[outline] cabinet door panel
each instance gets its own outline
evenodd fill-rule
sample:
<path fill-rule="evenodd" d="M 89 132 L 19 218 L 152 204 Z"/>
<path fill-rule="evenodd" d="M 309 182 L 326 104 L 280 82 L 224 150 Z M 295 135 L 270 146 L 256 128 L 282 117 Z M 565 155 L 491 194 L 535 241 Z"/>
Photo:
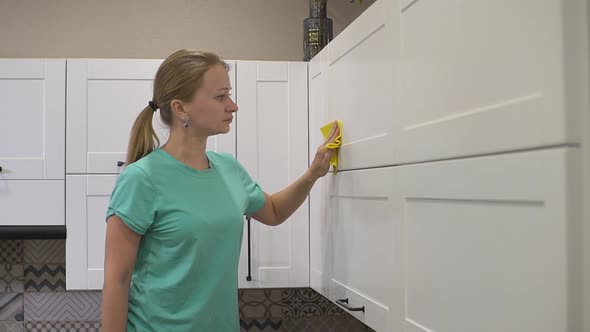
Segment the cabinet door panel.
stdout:
<path fill-rule="evenodd" d="M 401 200 L 395 167 L 376 169 L 347 171 L 330 176 L 328 185 L 329 197 L 328 217 L 329 229 L 332 238 L 331 257 L 332 265 L 330 298 L 337 303 L 343 299 L 348 299 L 350 307 L 365 307 L 365 312 L 350 312 L 356 317 L 377 331 L 400 330 L 402 303 L 402 235 L 401 231 L 402 221 Z"/>
<path fill-rule="evenodd" d="M 396 85 L 399 61 L 399 13 L 397 0 L 393 1 L 378 0 L 350 25 L 327 46 L 328 67 L 327 86 L 327 121 L 342 120 L 344 128 L 343 141 L 340 155 L 339 168 L 343 170 L 392 165 L 396 163 L 395 153 L 394 124 L 397 110 L 398 89 Z"/>
<path fill-rule="evenodd" d="M 67 250 L 66 256 L 67 286 L 69 290 L 103 289 L 106 224 L 105 217 L 111 194 L 117 179 L 117 175 L 68 175 L 66 180 L 67 188 L 67 217 L 68 237 L 66 242 Z"/>
<path fill-rule="evenodd" d="M 64 138 L 65 122 L 65 60 L 61 59 L 50 60 L 36 59 L 0 59 L 0 101 L 2 99 L 0 129 L 0 166 L 2 170 L 0 174 L 0 180 L 9 179 L 32 180 L 64 179 L 65 142 Z"/>
<path fill-rule="evenodd" d="M 401 20 L 402 45 L 400 87 L 400 106 L 397 113 L 396 129 L 400 163 L 435 160 L 574 143 L 579 143 L 578 116 L 586 109 L 579 104 L 580 97 L 587 94 L 588 87 L 579 68 L 587 66 L 588 50 L 583 47 L 585 38 L 575 26 L 583 24 L 584 16 L 570 11 L 577 1 L 547 0 L 514 1 L 499 7 L 497 2 L 488 0 L 462 1 L 440 1 L 418 0 L 404 11 Z"/>
<path fill-rule="evenodd" d="M 307 121 L 307 64 L 292 62 L 262 62 L 240 61 L 237 64 L 238 103 L 241 109 L 237 114 L 238 137 L 237 142 L 237 158 L 253 179 L 259 183 L 263 190 L 270 194 L 280 191 L 306 172 L 308 162 Z M 304 203 L 285 223 L 271 228 L 254 220 L 251 221 L 252 261 L 252 282 L 246 281 L 248 257 L 247 246 L 247 230 L 245 229 L 239 268 L 240 287 L 309 287 L 309 245 L 308 202 Z"/>
<path fill-rule="evenodd" d="M 567 287 L 575 287 L 575 283 L 568 285 L 568 256 L 567 231 L 578 222 L 570 217 L 576 214 L 567 208 L 566 179 L 568 163 L 575 151 L 567 149 L 549 150 L 402 166 L 399 172 L 403 198 L 406 245 L 405 250 L 406 272 L 406 328 L 411 331 L 553 331 L 567 331 Z M 576 248 L 576 242 L 572 238 L 571 249 Z"/>
<path fill-rule="evenodd" d="M 68 60 L 68 114 L 67 141 L 68 147 L 67 172 L 71 174 L 98 173 L 119 173 L 122 169 L 118 162 L 125 161 L 132 126 L 137 116 L 152 98 L 153 90 L 153 79 L 162 60 L 117 60 Z M 230 133 L 210 137 L 207 143 L 207 149 L 235 155 L 235 128 Z M 152 124 L 161 144 L 166 143 L 170 129 L 163 123 L 158 110 L 155 114 Z M 233 86 L 235 82 L 235 61 L 228 61 L 230 68 L 229 75 Z"/>

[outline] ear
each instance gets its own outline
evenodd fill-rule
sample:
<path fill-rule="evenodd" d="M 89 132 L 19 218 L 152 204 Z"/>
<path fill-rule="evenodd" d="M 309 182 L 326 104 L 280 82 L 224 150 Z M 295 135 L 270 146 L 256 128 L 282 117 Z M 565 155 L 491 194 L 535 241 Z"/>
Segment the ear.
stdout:
<path fill-rule="evenodd" d="M 175 99 L 171 101 L 170 105 L 172 113 L 178 118 L 183 119 L 187 117 L 187 114 L 184 107 L 184 103 L 177 99 Z"/>

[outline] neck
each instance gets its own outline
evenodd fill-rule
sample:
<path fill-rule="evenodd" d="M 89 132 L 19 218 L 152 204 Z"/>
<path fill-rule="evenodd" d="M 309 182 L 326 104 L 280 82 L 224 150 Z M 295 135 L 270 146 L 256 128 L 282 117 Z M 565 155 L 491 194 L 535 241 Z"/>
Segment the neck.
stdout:
<path fill-rule="evenodd" d="M 169 139 L 161 148 L 178 160 L 193 168 L 200 170 L 207 169 L 209 166 L 209 162 L 205 152 L 206 151 L 207 135 L 199 135 L 191 134 L 182 128 L 184 130 L 172 130 Z"/>

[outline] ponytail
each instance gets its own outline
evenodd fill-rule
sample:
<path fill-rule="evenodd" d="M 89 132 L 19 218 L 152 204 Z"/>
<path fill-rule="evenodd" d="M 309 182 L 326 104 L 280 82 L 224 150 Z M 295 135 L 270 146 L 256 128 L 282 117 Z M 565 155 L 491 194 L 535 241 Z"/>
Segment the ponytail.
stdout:
<path fill-rule="evenodd" d="M 146 106 L 136 119 L 131 131 L 127 155 L 126 166 L 138 160 L 152 152 L 160 143 L 152 125 L 154 110 L 151 106 Z"/>

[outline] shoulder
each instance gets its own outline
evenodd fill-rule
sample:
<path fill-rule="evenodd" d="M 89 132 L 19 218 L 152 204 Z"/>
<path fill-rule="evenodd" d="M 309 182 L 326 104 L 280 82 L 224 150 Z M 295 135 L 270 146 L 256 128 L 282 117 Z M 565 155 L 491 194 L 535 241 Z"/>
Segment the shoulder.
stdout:
<path fill-rule="evenodd" d="M 125 172 L 129 172 L 129 176 L 150 177 L 159 171 L 161 172 L 164 165 L 162 164 L 161 157 L 155 152 L 157 151 L 152 151 L 151 153 L 144 157 L 138 160 L 131 164 L 127 165 L 121 174 L 122 176 Z"/>
<path fill-rule="evenodd" d="M 127 178 L 132 179 L 136 178 L 141 179 L 147 178 L 147 175 L 144 169 L 139 164 L 135 163 L 128 165 L 120 172 L 119 178 Z"/>
<path fill-rule="evenodd" d="M 153 184 L 148 175 L 145 171 L 141 166 L 134 163 L 126 166 L 120 174 L 117 180 L 117 187 L 124 187 L 128 186 L 139 187 L 144 187 L 149 190 L 153 189 Z"/>
<path fill-rule="evenodd" d="M 158 167 L 154 167 L 148 158 L 149 155 L 133 163 L 126 166 L 121 172 L 117 180 L 117 186 L 131 186 L 139 188 L 144 188 L 147 190 L 154 190 L 154 185 L 152 180 L 153 178 L 153 170 Z"/>

